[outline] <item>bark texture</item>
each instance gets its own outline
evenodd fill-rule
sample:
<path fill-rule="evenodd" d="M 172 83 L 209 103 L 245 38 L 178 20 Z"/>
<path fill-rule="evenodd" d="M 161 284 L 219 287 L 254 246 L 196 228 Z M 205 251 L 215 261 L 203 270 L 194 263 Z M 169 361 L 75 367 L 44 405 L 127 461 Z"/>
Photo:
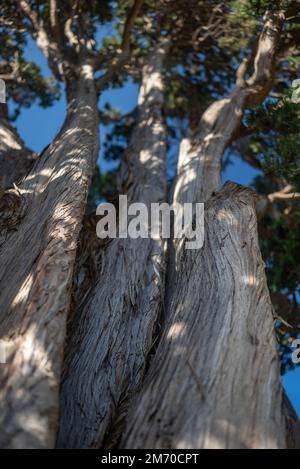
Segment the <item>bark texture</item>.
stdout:
<path fill-rule="evenodd" d="M 285 392 L 283 392 L 283 409 L 282 409 L 285 419 L 286 430 L 287 440 L 287 449 L 300 449 L 300 422 L 298 418 L 297 414 Z"/>
<path fill-rule="evenodd" d="M 67 344 L 61 395 L 61 414 L 58 447 L 100 447 L 105 443 L 106 447 L 114 444 L 118 438 L 128 403 L 133 393 L 139 386 L 144 375 L 160 311 L 164 288 L 164 246 L 161 239 L 112 239 L 98 259 L 97 276 L 85 303 L 80 305 L 72 323 Z M 139 115 L 124 162 L 121 173 L 122 192 L 127 193 L 129 202 L 143 202 L 149 207 L 151 202 L 160 202 L 166 199 L 165 167 L 166 149 L 166 131 L 162 113 L 163 95 L 163 63 L 168 47 L 166 41 L 161 40 L 155 48 L 143 70 L 142 82 L 139 99 Z"/>
<path fill-rule="evenodd" d="M 0 258 L 1 271 L 0 276 L 1 299 L 0 304 L 0 337 L 7 342 L 8 363 L 0 368 L 1 397 L 0 417 L 1 427 L 0 444 L 2 448 L 46 448 L 54 445 L 58 413 L 58 395 L 66 320 L 70 299 L 70 292 L 77 239 L 84 211 L 88 184 L 98 153 L 98 121 L 97 98 L 94 84 L 92 67 L 87 64 L 80 67 L 80 78 L 74 85 L 65 123 L 54 141 L 36 162 L 33 168 L 20 187 L 20 204 L 23 217 L 15 231 L 6 233 L 6 240 L 1 249 Z"/>
<path fill-rule="evenodd" d="M 205 244 L 201 250 L 188 251 L 183 249 L 168 312 L 167 324 L 142 392 L 133 405 L 134 410 L 130 414 L 124 444 L 126 448 L 285 448 L 285 433 L 281 409 L 282 397 L 278 361 L 273 329 L 272 309 L 258 243 L 254 195 L 251 190 L 228 184 L 206 204 L 205 223 Z"/>

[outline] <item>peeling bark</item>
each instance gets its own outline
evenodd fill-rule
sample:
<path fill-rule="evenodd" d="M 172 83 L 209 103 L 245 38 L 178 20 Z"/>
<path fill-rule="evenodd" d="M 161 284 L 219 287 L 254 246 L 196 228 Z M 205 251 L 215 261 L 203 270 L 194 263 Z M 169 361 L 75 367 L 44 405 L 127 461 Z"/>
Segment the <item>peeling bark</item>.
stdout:
<path fill-rule="evenodd" d="M 201 250 L 187 251 L 183 249 L 173 290 L 173 294 L 167 313 L 167 324 L 148 376 L 128 421 L 124 444 L 128 448 L 285 448 L 285 433 L 281 409 L 282 393 L 279 375 L 279 366 L 273 330 L 272 309 L 258 243 L 254 197 L 252 191 L 233 184 L 228 184 L 206 204 L 205 225 L 205 244 Z"/>
<path fill-rule="evenodd" d="M 162 240 L 140 239 L 115 239 L 110 241 L 98 260 L 98 269 L 95 283 L 85 304 L 80 306 L 75 315 L 69 334 L 70 339 L 67 344 L 61 395 L 61 415 L 58 447 L 100 447 L 105 443 L 106 447 L 114 444 L 118 438 L 127 406 L 132 394 L 140 385 L 146 369 L 148 353 L 151 349 L 160 311 L 164 288 L 164 245 Z M 128 194 L 128 202 L 143 202 L 149 207 L 151 202 L 160 202 L 166 199 L 165 167 L 166 149 L 166 131 L 162 113 L 163 93 L 163 63 L 167 50 L 167 42 L 162 40 L 151 55 L 147 64 L 143 70 L 142 82 L 139 100 L 139 115 L 124 162 L 121 173 L 122 192 Z"/>
<path fill-rule="evenodd" d="M 0 395 L 1 399 L 0 416 L 1 427 L 0 444 L 2 448 L 48 448 L 54 446 L 58 413 L 58 394 L 66 320 L 70 299 L 70 291 L 77 240 L 85 207 L 88 184 L 98 153 L 98 121 L 97 98 L 94 85 L 92 68 L 89 64 L 81 66 L 80 80 L 74 87 L 74 94 L 68 106 L 68 112 L 64 125 L 54 141 L 37 161 L 19 188 L 25 213 L 16 231 L 9 233 L 0 253 L 0 288 L 1 292 L 0 307 L 0 337 L 7 342 L 8 363 L 0 368 Z"/>

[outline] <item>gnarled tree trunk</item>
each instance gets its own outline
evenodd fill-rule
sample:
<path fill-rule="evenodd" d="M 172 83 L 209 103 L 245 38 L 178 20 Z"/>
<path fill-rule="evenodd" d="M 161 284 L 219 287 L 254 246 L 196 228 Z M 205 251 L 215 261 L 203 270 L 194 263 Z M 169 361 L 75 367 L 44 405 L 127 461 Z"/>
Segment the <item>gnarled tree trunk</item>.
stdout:
<path fill-rule="evenodd" d="M 286 446 L 286 435 L 282 410 L 282 394 L 273 325 L 272 309 L 258 243 L 254 197 L 250 190 L 228 185 L 215 196 L 221 185 L 221 161 L 224 150 L 238 133 L 245 107 L 258 104 L 266 95 L 272 86 L 274 56 L 283 21 L 282 12 L 269 12 L 255 52 L 253 73 L 248 80 L 244 79 L 245 63 L 239 68 L 237 86 L 230 96 L 211 105 L 203 115 L 197 131 L 182 143 L 177 181 L 174 193 L 174 203 L 192 202 L 206 202 L 205 229 L 205 244 L 201 251 L 185 251 L 183 242 L 174 242 L 175 260 L 169 279 L 169 299 L 167 307 L 165 331 L 143 387 L 128 417 L 128 426 L 122 443 L 129 448 L 280 448 Z"/>
<path fill-rule="evenodd" d="M 0 177 L 0 185 L 4 189 L 11 187 L 13 183 L 17 183 L 21 179 L 27 174 L 33 165 L 37 155 L 32 151 L 27 148 L 14 127 L 11 124 L 8 119 L 6 105 L 1 103 L 0 108 L 0 166 L 1 170 Z"/>
<path fill-rule="evenodd" d="M 160 312 L 164 289 L 164 245 L 161 239 L 124 239 L 120 238 L 110 241 L 98 260 L 98 267 L 96 279 L 85 303 L 79 306 L 71 325 L 66 351 L 61 397 L 61 415 L 58 447 L 97 447 L 110 445 L 118 439 L 123 418 L 126 413 L 128 402 L 133 394 L 140 385 L 145 373 L 148 355 L 152 346 Z M 125 158 L 121 173 L 121 188 L 128 196 L 128 202 L 143 202 L 149 208 L 151 203 L 166 200 L 165 166 L 166 152 L 166 132 L 162 111 L 164 87 L 163 82 L 163 64 L 168 48 L 167 40 L 162 39 L 155 48 L 143 70 L 142 82 L 139 100 L 139 116 Z"/>
<path fill-rule="evenodd" d="M 137 399 L 136 410 L 131 413 L 124 441 L 127 448 L 285 448 L 285 436 L 281 406 L 282 397 L 279 376 L 279 367 L 274 336 L 272 311 L 257 236 L 254 195 L 250 190 L 228 184 L 206 204 L 204 247 L 198 251 L 182 251 L 173 290 L 174 292 L 167 311 L 168 320 L 142 393 Z"/>
<path fill-rule="evenodd" d="M 282 411 L 284 415 L 285 421 L 287 440 L 287 449 L 300 449 L 300 422 L 298 418 L 297 414 L 290 401 L 284 390 L 283 395 L 283 406 Z"/>
<path fill-rule="evenodd" d="M 0 369 L 1 406 L 0 411 L 1 432 L 0 443 L 2 448 L 33 448 L 52 447 L 55 439 L 58 411 L 58 391 L 60 379 L 66 320 L 70 299 L 70 292 L 77 239 L 85 207 L 88 184 L 98 153 L 98 120 L 97 99 L 91 66 L 87 63 L 80 67 L 80 77 L 77 83 L 73 83 L 66 120 L 55 140 L 38 160 L 20 187 L 20 203 L 18 209 L 22 217 L 16 230 L 6 234 L 7 238 L 1 249 L 0 258 L 1 271 L 0 276 L 1 299 L 0 306 L 0 338 L 7 343 L 8 363 Z"/>

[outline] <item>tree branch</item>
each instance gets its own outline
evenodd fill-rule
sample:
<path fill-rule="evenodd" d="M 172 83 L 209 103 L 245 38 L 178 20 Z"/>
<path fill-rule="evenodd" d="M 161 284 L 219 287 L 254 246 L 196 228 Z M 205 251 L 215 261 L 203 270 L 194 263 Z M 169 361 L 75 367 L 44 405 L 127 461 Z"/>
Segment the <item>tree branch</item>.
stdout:
<path fill-rule="evenodd" d="M 300 193 L 296 192 L 290 192 L 293 191 L 293 187 L 291 185 L 287 185 L 285 188 L 280 191 L 275 192 L 267 195 L 268 200 L 272 203 L 277 202 L 289 202 L 296 201 L 300 200 Z"/>
<path fill-rule="evenodd" d="M 62 39 L 60 26 L 60 22 L 58 21 L 57 12 L 57 4 L 56 0 L 50 0 L 50 23 L 52 31 L 56 38 L 56 42 L 58 47 L 61 52 L 62 50 Z"/>
<path fill-rule="evenodd" d="M 108 67 L 108 68 L 107 72 L 96 80 L 96 86 L 98 91 L 99 91 L 109 82 L 128 60 L 130 56 L 130 52 L 127 50 L 122 52 L 119 56 L 120 57 L 115 58 Z"/>
<path fill-rule="evenodd" d="M 248 92 L 247 107 L 251 107 L 261 103 L 263 99 L 267 96 L 273 85 L 274 74 L 275 70 L 275 64 L 276 50 L 278 42 L 282 29 L 285 16 L 284 11 L 280 10 L 281 11 L 267 11 L 264 18 L 265 20 L 263 28 L 258 41 L 254 61 L 254 70 L 250 78 L 245 82 Z"/>
<path fill-rule="evenodd" d="M 124 51 L 130 48 L 131 31 L 132 31 L 134 24 L 139 13 L 144 0 L 135 0 L 134 4 L 130 11 L 125 23 L 122 41 L 122 50 Z"/>
<path fill-rule="evenodd" d="M 118 56 L 113 58 L 110 64 L 108 64 L 106 73 L 100 77 L 96 81 L 96 86 L 98 91 L 100 91 L 114 76 L 128 60 L 130 57 L 130 47 L 131 33 L 136 19 L 140 11 L 141 7 L 143 3 L 143 0 L 135 0 L 134 4 L 130 11 L 125 23 L 120 54 Z"/>
<path fill-rule="evenodd" d="M 72 29 L 72 22 L 73 18 L 71 17 L 67 19 L 64 26 L 64 33 L 69 42 L 72 46 L 77 47 L 79 43 L 77 38 L 73 32 Z"/>

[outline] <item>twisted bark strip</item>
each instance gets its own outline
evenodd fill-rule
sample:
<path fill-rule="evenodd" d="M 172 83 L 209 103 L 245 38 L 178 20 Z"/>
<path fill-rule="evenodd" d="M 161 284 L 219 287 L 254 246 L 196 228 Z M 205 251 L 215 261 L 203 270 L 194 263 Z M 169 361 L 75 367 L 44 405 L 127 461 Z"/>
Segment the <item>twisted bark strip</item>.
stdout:
<path fill-rule="evenodd" d="M 161 306 L 164 278 L 164 246 L 162 240 L 140 239 L 116 239 L 109 242 L 99 261 L 96 282 L 89 295 L 88 301 L 78 309 L 69 332 L 70 339 L 67 344 L 61 395 L 61 415 L 58 447 L 101 447 L 106 440 L 105 446 L 112 445 L 118 439 L 122 422 L 127 409 L 127 404 L 132 394 L 139 386 L 144 375 L 148 355 L 151 348 Z M 166 199 L 165 165 L 166 153 L 166 130 L 162 113 L 163 95 L 163 64 L 168 48 L 167 42 L 162 38 L 151 54 L 148 63 L 143 69 L 142 82 L 139 99 L 139 115 L 124 162 L 121 173 L 122 191 L 127 192 L 129 202 L 144 202 L 149 209 L 151 202 L 160 202 Z"/>
<path fill-rule="evenodd" d="M 37 448 L 52 447 L 55 439 L 58 409 L 58 390 L 60 378 L 66 319 L 70 300 L 70 290 L 77 239 L 84 211 L 88 185 L 98 152 L 98 118 L 97 101 L 92 68 L 88 63 L 80 67 L 80 77 L 78 82 L 73 84 L 73 95 L 68 107 L 67 117 L 61 130 L 53 142 L 39 159 L 20 187 L 20 191 L 25 208 L 25 214 L 16 231 L 11 233 L 0 251 L 0 292 L 0 338 L 7 342 L 8 364 L 0 366 L 0 427 L 0 447 L 5 448 Z"/>
<path fill-rule="evenodd" d="M 183 250 L 169 308 L 167 325 L 142 391 L 133 406 L 124 440 L 125 448 L 285 448 L 285 432 L 281 408 L 282 394 L 279 376 L 279 367 L 273 330 L 272 309 L 257 237 L 257 232 L 254 193 L 248 189 L 229 183 L 206 204 L 205 225 L 205 243 L 202 250 Z"/>
<path fill-rule="evenodd" d="M 21 179 L 27 174 L 33 165 L 37 155 L 32 151 L 27 148 L 14 127 L 12 126 L 7 117 L 7 113 L 4 104 L 0 104 L 0 185 L 4 189 L 11 187 L 13 183 L 17 183 Z"/>

